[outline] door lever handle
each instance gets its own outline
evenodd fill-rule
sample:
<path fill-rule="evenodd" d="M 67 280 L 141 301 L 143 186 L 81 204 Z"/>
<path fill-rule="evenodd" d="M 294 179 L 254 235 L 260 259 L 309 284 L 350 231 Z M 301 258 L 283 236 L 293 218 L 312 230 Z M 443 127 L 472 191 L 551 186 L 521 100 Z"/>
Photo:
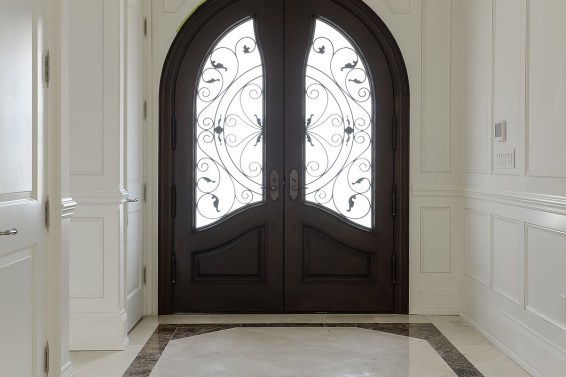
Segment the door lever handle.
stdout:
<path fill-rule="evenodd" d="M 17 235 L 18 232 L 17 229 L 13 228 L 12 229 L 1 232 L 0 231 L 0 236 L 13 236 Z"/>

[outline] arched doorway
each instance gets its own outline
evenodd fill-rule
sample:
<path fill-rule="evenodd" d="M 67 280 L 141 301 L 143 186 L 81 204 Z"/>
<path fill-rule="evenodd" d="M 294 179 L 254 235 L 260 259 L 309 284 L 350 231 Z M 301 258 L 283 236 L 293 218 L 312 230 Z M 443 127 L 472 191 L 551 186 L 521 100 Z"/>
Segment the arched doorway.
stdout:
<path fill-rule="evenodd" d="M 356 0 L 209 0 L 194 13 L 173 42 L 164 66 L 160 93 L 159 314 L 178 312 L 380 312 L 406 313 L 408 309 L 408 204 L 409 160 L 409 99 L 408 78 L 400 50 L 385 25 L 363 2 Z"/>

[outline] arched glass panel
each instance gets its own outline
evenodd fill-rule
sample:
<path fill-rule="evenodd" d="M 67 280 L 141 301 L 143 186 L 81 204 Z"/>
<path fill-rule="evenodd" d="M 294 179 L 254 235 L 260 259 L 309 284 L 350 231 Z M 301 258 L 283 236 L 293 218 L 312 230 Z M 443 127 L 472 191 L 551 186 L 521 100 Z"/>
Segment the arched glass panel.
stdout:
<path fill-rule="evenodd" d="M 235 212 L 263 201 L 264 163 L 264 77 L 262 60 L 256 38 L 254 20 L 249 19 L 228 31 L 216 44 L 206 58 L 200 72 L 196 100 L 196 146 L 195 187 L 196 229 L 201 228 L 218 222 Z"/>
<path fill-rule="evenodd" d="M 327 22 L 316 19 L 315 32 L 307 63 L 306 74 L 306 94 L 305 189 L 305 201 L 323 207 L 362 227 L 373 228 L 372 208 L 373 204 L 372 128 L 373 118 L 373 96 L 371 80 L 367 66 L 362 55 L 346 35 Z"/>

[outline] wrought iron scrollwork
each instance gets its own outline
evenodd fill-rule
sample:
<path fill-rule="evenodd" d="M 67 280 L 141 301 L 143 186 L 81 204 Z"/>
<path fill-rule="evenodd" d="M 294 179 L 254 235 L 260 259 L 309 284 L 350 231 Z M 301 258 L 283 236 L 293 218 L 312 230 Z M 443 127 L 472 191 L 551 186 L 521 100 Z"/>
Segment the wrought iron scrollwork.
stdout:
<path fill-rule="evenodd" d="M 314 37 L 308 59 L 306 71 L 305 172 L 305 201 L 321 206 L 342 216 L 353 223 L 368 228 L 372 228 L 373 188 L 372 144 L 373 102 L 372 86 L 367 67 L 362 55 L 349 39 L 340 31 L 328 23 L 316 18 Z"/>
<path fill-rule="evenodd" d="M 264 81 L 263 66 L 255 34 L 254 20 L 250 19 L 229 30 L 212 49 L 206 58 L 201 69 L 196 99 L 195 130 L 196 145 L 195 188 L 195 213 L 196 229 L 201 228 L 218 222 L 235 212 L 264 200 L 264 145 L 263 141 L 264 129 Z"/>

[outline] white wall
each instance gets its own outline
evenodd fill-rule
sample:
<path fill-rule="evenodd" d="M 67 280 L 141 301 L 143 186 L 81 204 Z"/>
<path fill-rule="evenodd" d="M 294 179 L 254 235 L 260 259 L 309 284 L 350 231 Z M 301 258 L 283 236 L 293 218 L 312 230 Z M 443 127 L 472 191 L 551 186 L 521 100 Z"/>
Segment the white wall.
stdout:
<path fill-rule="evenodd" d="M 465 212 L 465 259 L 462 313 L 498 345 L 535 376 L 563 376 L 566 365 L 566 151 L 564 144 L 566 137 L 566 24 L 563 17 L 566 12 L 566 3 L 562 0 L 468 0 L 466 9 L 467 39 L 466 57 L 465 176 L 464 202 Z M 501 168 L 497 164 L 497 153 L 516 150 L 516 167 Z M 495 142 L 492 136 L 492 123 L 507 120 L 507 141 Z"/>

